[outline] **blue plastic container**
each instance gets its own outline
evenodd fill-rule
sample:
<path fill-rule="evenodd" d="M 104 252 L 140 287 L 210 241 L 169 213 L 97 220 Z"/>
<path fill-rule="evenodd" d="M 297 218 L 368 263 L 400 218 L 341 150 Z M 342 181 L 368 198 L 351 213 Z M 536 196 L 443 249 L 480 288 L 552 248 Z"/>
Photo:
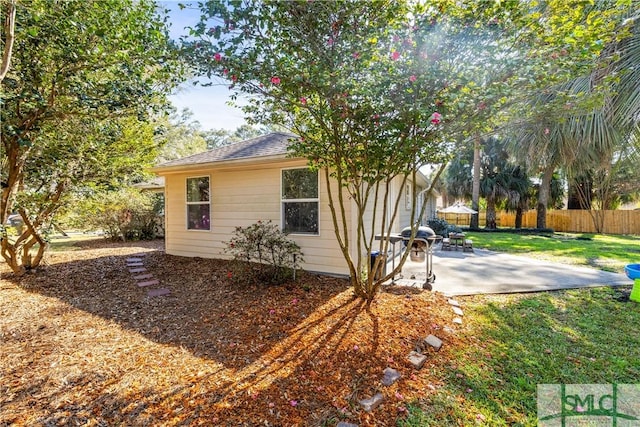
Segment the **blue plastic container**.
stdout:
<path fill-rule="evenodd" d="M 638 279 L 640 279 L 640 264 L 628 264 L 625 268 L 625 272 L 629 278 L 633 280 Z"/>

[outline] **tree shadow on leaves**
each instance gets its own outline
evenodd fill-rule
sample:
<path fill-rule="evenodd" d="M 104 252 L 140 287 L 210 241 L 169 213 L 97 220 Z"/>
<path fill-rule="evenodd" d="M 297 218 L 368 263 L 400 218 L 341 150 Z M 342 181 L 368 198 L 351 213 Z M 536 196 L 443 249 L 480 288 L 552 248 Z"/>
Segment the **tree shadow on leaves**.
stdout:
<path fill-rule="evenodd" d="M 125 342 L 143 337 L 158 344 L 171 346 L 167 349 L 176 360 L 163 360 L 168 353 L 158 354 L 157 366 L 164 378 L 155 386 L 144 381 L 157 373 L 144 374 L 152 362 L 146 361 L 139 367 L 129 366 L 149 354 L 122 354 L 116 373 L 103 373 L 100 368 L 92 371 L 90 365 L 81 367 L 80 372 L 87 380 L 70 385 L 71 392 L 49 385 L 31 394 L 39 396 L 39 403 L 28 404 L 27 394 L 20 392 L 22 403 L 13 402 L 15 407 L 32 406 L 35 413 L 50 414 L 41 419 L 46 425 L 80 421 L 89 417 L 110 422 L 139 423 L 165 421 L 169 424 L 184 423 L 203 418 L 224 420 L 228 423 L 247 421 L 244 414 L 260 414 L 261 419 L 273 424 L 302 425 L 313 419 L 319 424 L 331 419 L 358 418 L 357 400 L 378 391 L 380 374 L 388 362 L 379 353 L 380 327 L 377 315 L 350 291 L 347 280 L 303 273 L 298 282 L 277 286 L 241 285 L 228 280 L 228 262 L 220 260 L 177 257 L 159 252 L 147 252 L 143 259 L 144 268 L 172 293 L 162 297 L 148 297 L 148 287 L 138 287 L 125 261 L 137 252 L 134 244 L 121 253 L 99 254 L 92 258 L 51 264 L 38 273 L 11 280 L 23 290 L 58 300 L 67 305 L 41 311 L 40 316 L 63 316 L 74 322 L 73 317 L 84 316 L 75 309 L 123 327 Z M 191 355 L 183 358 L 185 364 L 202 363 L 202 372 L 194 372 L 195 366 L 180 367 L 180 353 L 184 351 Z M 51 408 L 47 402 L 62 399 L 75 402 L 65 408 Z M 141 375 L 140 383 L 124 385 L 122 377 Z M 85 317 L 77 328 L 102 328 Z M 94 398 L 89 402 L 80 397 L 83 393 Z M 78 338 L 80 346 L 93 345 Z M 114 349 L 114 358 L 118 359 L 118 349 Z"/>

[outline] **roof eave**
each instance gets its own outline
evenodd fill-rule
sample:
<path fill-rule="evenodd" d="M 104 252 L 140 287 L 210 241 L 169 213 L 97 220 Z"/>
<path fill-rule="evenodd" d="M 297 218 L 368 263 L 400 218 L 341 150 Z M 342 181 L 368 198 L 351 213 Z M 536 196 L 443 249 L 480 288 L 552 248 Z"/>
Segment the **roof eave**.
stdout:
<path fill-rule="evenodd" d="M 295 157 L 290 157 L 286 154 L 278 154 L 268 156 L 243 158 L 190 164 L 186 164 L 167 166 L 157 166 L 150 169 L 150 171 L 159 175 L 165 174 L 187 172 L 197 170 L 238 166 L 269 163 L 274 161 L 283 160 L 301 160 L 301 158 Z"/>

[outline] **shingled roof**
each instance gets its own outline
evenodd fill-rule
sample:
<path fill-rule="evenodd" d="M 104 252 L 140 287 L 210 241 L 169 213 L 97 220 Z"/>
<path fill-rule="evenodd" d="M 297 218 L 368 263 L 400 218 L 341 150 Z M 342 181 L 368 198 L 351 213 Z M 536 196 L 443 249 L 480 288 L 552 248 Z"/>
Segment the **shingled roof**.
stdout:
<path fill-rule="evenodd" d="M 273 156 L 283 155 L 287 154 L 289 141 L 297 135 L 286 133 L 276 132 L 225 146 L 220 147 L 204 152 L 160 164 L 153 169 L 160 169 L 228 161 Z"/>

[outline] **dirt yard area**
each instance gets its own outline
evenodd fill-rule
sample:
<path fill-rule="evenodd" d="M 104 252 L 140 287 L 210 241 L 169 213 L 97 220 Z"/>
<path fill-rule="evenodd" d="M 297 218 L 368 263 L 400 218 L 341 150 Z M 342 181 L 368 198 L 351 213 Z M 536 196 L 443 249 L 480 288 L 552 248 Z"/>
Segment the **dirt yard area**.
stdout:
<path fill-rule="evenodd" d="M 0 425 L 195 425 L 334 426 L 341 420 L 365 426 L 391 426 L 406 413 L 408 403 L 426 397 L 440 387 L 439 372 L 447 362 L 448 348 L 457 344 L 452 322 L 453 314 L 444 295 L 400 287 L 381 293 L 369 309 L 354 297 L 345 280 L 305 274 L 295 283 L 280 286 L 240 285 L 231 282 L 226 261 L 165 255 L 161 241 L 115 245 L 101 241 L 79 243 L 74 249 L 49 254 L 44 268 L 18 279 L 1 262 L 0 307 Z M 144 252 L 144 266 L 171 294 L 152 298 L 145 287 L 139 287 L 127 265 L 127 258 Z M 418 371 L 406 360 L 409 353 L 430 333 L 446 342 L 440 352 L 430 351 L 425 366 Z M 381 392 L 385 402 L 371 413 L 363 410 L 359 401 Z M 397 369 L 403 378 L 389 387 L 380 384 L 386 367 Z"/>

